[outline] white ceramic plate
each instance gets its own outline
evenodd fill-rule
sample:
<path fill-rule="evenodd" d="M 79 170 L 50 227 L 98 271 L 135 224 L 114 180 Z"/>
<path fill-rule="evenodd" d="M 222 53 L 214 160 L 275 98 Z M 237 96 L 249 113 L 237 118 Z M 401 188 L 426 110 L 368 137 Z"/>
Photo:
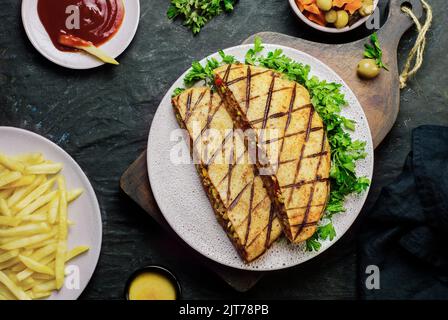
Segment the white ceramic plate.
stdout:
<path fill-rule="evenodd" d="M 86 245 L 90 247 L 90 250 L 74 259 L 67 264 L 71 275 L 75 276 L 75 273 L 79 271 L 79 289 L 67 282 L 59 292 L 54 293 L 48 300 L 74 300 L 78 298 L 87 285 L 96 267 L 100 254 L 102 238 L 102 226 L 100 208 L 94 191 L 88 179 L 79 166 L 67 153 L 55 144 L 43 137 L 31 132 L 17 128 L 7 127 L 0 127 L 0 152 L 11 155 L 34 152 L 40 152 L 48 159 L 57 162 L 63 163 L 64 167 L 62 174 L 66 177 L 68 189 L 83 188 L 85 192 L 75 201 L 69 205 L 69 216 L 70 220 L 74 221 L 75 225 L 69 228 L 68 243 L 69 249 L 79 245 Z"/>
<path fill-rule="evenodd" d="M 44 56 L 51 61 L 61 66 L 73 69 L 88 69 L 97 67 L 103 65 L 104 63 L 88 54 L 80 52 L 63 52 L 56 49 L 46 31 L 38 15 L 37 6 L 38 0 L 22 0 L 22 20 L 27 36 L 35 48 Z M 117 33 L 108 41 L 100 47 L 111 56 L 115 58 L 121 54 L 128 47 L 135 35 L 139 23 L 140 11 L 140 5 L 139 0 L 124 0 L 125 10 L 125 14 L 123 22 Z"/>
<path fill-rule="evenodd" d="M 302 13 L 294 0 L 289 0 L 290 7 L 299 18 L 305 23 L 309 26 L 313 28 L 324 32 L 333 33 L 343 33 L 355 29 L 368 21 L 372 16 L 367 16 L 362 18 L 352 25 L 339 29 L 332 27 L 328 27 L 322 26 L 310 20 Z M 379 0 L 374 0 L 374 8 L 376 11 Z"/>
<path fill-rule="evenodd" d="M 183 86 L 184 73 L 173 85 L 161 102 L 152 123 L 148 144 L 148 170 L 151 187 L 157 202 L 166 220 L 178 235 L 193 248 L 205 256 L 219 263 L 236 268 L 250 270 L 273 270 L 285 268 L 297 265 L 318 255 L 335 243 L 350 227 L 359 213 L 365 201 L 368 192 L 348 197 L 346 204 L 347 211 L 334 217 L 334 223 L 338 236 L 332 241 L 324 241 L 319 252 L 306 252 L 303 244 L 295 246 L 290 244 L 284 238 L 274 244 L 266 254 L 250 264 L 244 264 L 216 219 L 211 206 L 203 189 L 194 165 L 175 165 L 170 160 L 170 153 L 174 145 L 178 145 L 179 141 L 170 139 L 171 133 L 179 128 L 171 107 L 171 96 L 174 88 Z M 322 62 L 305 53 L 286 47 L 265 44 L 265 52 L 281 48 L 285 54 L 295 60 L 311 66 L 311 74 L 315 75 L 322 79 L 343 84 L 342 91 L 345 95 L 349 105 L 343 110 L 343 115 L 355 120 L 357 124 L 356 131 L 351 135 L 355 139 L 360 139 L 367 142 L 367 158 L 357 162 L 357 173 L 361 176 L 366 176 L 371 178 L 373 169 L 373 148 L 371 136 L 366 117 L 357 99 L 353 93 L 338 75 Z M 233 55 L 240 61 L 244 61 L 244 55 L 252 45 L 243 45 L 224 50 L 228 54 Z M 211 56 L 218 58 L 218 53 Z"/>

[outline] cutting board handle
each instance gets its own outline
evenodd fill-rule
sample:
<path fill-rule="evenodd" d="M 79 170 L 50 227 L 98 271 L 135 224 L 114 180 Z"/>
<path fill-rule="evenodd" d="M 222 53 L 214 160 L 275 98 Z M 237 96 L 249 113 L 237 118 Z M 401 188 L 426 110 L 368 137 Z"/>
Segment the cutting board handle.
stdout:
<path fill-rule="evenodd" d="M 387 20 L 383 26 L 378 32 L 380 40 L 384 40 L 381 43 L 385 41 L 391 45 L 389 48 L 395 51 L 402 36 L 413 24 L 413 22 L 411 18 L 401 10 L 401 6 L 405 5 L 409 6 L 414 14 L 417 18 L 421 18 L 423 14 L 423 9 L 420 0 L 390 0 L 389 11 L 388 15 Z"/>

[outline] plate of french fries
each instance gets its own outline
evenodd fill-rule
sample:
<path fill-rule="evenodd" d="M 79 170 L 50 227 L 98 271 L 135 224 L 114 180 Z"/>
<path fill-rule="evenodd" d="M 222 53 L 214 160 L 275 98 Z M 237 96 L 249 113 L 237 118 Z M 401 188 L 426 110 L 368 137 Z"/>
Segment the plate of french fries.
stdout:
<path fill-rule="evenodd" d="M 87 177 L 79 166 L 65 151 L 49 140 L 29 131 L 8 127 L 0 127 L 0 300 L 32 300 L 37 299 L 60 300 L 73 300 L 78 298 L 90 280 L 98 261 L 101 248 L 102 228 L 100 208 L 94 191 Z"/>

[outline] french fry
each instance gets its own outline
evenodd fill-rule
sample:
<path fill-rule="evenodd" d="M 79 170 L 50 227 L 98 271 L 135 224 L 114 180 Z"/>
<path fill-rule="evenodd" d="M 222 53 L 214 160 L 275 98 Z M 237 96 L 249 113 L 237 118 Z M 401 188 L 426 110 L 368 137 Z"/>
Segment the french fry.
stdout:
<path fill-rule="evenodd" d="M 5 199 L 5 200 L 7 199 L 13 194 L 15 190 L 13 189 L 6 189 L 4 190 L 0 190 L 0 199 Z"/>
<path fill-rule="evenodd" d="M 7 276 L 4 272 L 0 271 L 0 282 L 10 290 L 12 294 L 14 294 L 18 299 L 23 300 L 30 300 L 31 298 L 19 287 Z"/>
<path fill-rule="evenodd" d="M 64 240 L 59 240 L 59 241 L 56 253 L 55 268 L 55 281 L 56 289 L 59 290 L 61 289 L 64 283 L 65 269 L 66 246 L 66 241 Z"/>
<path fill-rule="evenodd" d="M 23 209 L 32 202 L 37 199 L 46 192 L 51 189 L 56 179 L 57 178 L 52 178 L 38 187 L 30 193 L 23 199 L 14 206 L 15 211 L 19 211 Z"/>
<path fill-rule="evenodd" d="M 50 275 L 37 273 L 33 273 L 35 274 L 32 274 L 32 278 L 36 280 L 43 280 L 45 281 L 52 280 L 56 279 L 54 277 L 54 275 Z"/>
<path fill-rule="evenodd" d="M 42 174 L 46 174 L 50 175 L 59 173 L 62 169 L 63 167 L 61 163 L 55 163 L 49 164 L 51 163 L 44 163 L 46 164 L 41 164 L 29 166 L 25 169 L 26 174 L 36 174 L 40 175 Z"/>
<path fill-rule="evenodd" d="M 45 161 L 44 156 L 43 157 L 42 153 L 31 153 L 29 154 L 25 154 L 19 155 L 12 157 L 15 160 L 21 162 L 25 165 L 34 165 L 39 164 Z"/>
<path fill-rule="evenodd" d="M 29 224 L 11 228 L 7 229 L 0 229 L 0 237 L 16 237 L 29 236 L 37 234 L 46 233 L 50 231 L 51 230 L 50 226 L 46 223 L 38 223 L 34 224 Z"/>
<path fill-rule="evenodd" d="M 16 257 L 5 262 L 0 264 L 0 270 L 5 270 L 14 266 L 19 263 L 20 263 L 20 260 Z"/>
<path fill-rule="evenodd" d="M 64 240 L 64 242 L 67 238 L 67 197 L 66 182 L 64 177 L 63 176 L 59 176 L 57 180 L 59 189 L 59 226 L 58 224 L 59 230 L 59 240 Z"/>
<path fill-rule="evenodd" d="M 38 177 L 31 185 L 24 187 L 18 188 L 15 190 L 13 190 L 12 196 L 8 196 L 8 198 L 7 202 L 9 207 L 12 208 L 12 207 L 26 196 L 28 195 L 42 184 L 46 182 L 46 177 L 44 176 L 38 176 Z"/>
<path fill-rule="evenodd" d="M 10 226 L 14 227 L 18 225 L 20 223 L 20 219 L 19 219 L 15 217 L 4 216 L 0 216 L 0 226 Z"/>
<path fill-rule="evenodd" d="M 0 174 L 0 187 L 2 187 L 13 182 L 18 180 L 22 177 L 22 173 L 21 173 L 17 171 L 10 171 Z"/>
<path fill-rule="evenodd" d="M 78 198 L 83 194 L 84 190 L 80 188 L 76 189 L 73 190 L 69 191 L 68 190 L 67 197 L 67 202 L 70 203 L 74 201 Z"/>
<path fill-rule="evenodd" d="M 19 161 L 15 160 L 12 158 L 5 156 L 7 155 L 0 154 L 0 164 L 6 168 L 12 171 L 17 171 L 23 173 L 25 169 L 25 166 Z"/>
<path fill-rule="evenodd" d="M 1 297 L 0 300 L 4 299 L 5 300 L 17 300 L 17 297 L 14 296 L 8 288 L 1 283 L 0 284 L 0 295 L 2 295 L 2 299 Z"/>
<path fill-rule="evenodd" d="M 45 292 L 52 291 L 57 289 L 56 282 L 55 280 L 50 280 L 37 285 L 32 289 L 33 293 L 40 293 Z"/>
<path fill-rule="evenodd" d="M 36 213 L 21 218 L 17 218 L 19 219 L 23 222 L 48 222 L 48 218 L 46 214 Z"/>
<path fill-rule="evenodd" d="M 39 249 L 45 246 L 52 244 L 56 244 L 58 242 L 54 239 L 50 239 L 31 245 L 26 246 L 31 249 Z"/>
<path fill-rule="evenodd" d="M 0 213 L 5 216 L 11 216 L 12 214 L 10 209 L 9 208 L 5 199 L 0 199 Z"/>
<path fill-rule="evenodd" d="M 16 214 L 17 217 L 23 217 L 32 214 L 33 212 L 49 203 L 56 195 L 58 191 L 53 191 L 40 197 Z"/>
<path fill-rule="evenodd" d="M 68 227 L 75 224 L 68 217 L 68 204 L 76 200 L 83 193 L 83 189 L 75 189 L 68 191 L 65 178 L 57 175 L 62 169 L 62 165 L 45 159 L 41 153 L 35 153 L 9 157 L 0 153 L 0 299 L 14 300 L 47 298 L 53 291 L 61 289 L 65 279 L 65 263 L 90 250 L 88 246 L 78 246 L 69 251 L 67 249 Z M 57 181 L 57 190 L 53 190 L 55 185 Z"/>
<path fill-rule="evenodd" d="M 60 199 L 60 193 L 58 190 L 58 195 L 52 199 L 52 200 L 49 205 L 49 209 L 48 220 L 50 224 L 55 224 L 56 220 L 57 220 L 59 207 Z"/>
<path fill-rule="evenodd" d="M 44 291 L 40 292 L 30 292 L 29 294 L 32 299 L 39 299 L 46 298 L 50 296 L 51 296 L 52 292 L 50 291 Z"/>
<path fill-rule="evenodd" d="M 12 250 L 4 253 L 0 254 L 0 263 L 3 263 L 18 256 L 19 254 L 19 250 Z"/>
<path fill-rule="evenodd" d="M 25 256 L 21 255 L 19 255 L 19 260 L 27 267 L 33 271 L 39 273 L 51 275 L 54 275 L 54 271 L 44 264 L 40 263 L 37 261 Z"/>
<path fill-rule="evenodd" d="M 28 268 L 18 273 L 16 276 L 19 281 L 22 280 L 23 280 L 31 276 L 34 276 L 34 270 Z M 48 266 L 50 263 L 54 261 L 54 256 L 53 254 L 40 259 L 39 263 L 43 264 Z M 52 276 L 52 279 L 54 279 L 54 273 L 50 276 Z M 48 267 L 53 267 L 54 269 L 54 266 L 50 266 Z"/>
<path fill-rule="evenodd" d="M 90 249 L 88 246 L 78 246 L 69 251 L 66 255 L 66 259 L 65 261 L 67 262 L 82 254 L 86 252 Z"/>
<path fill-rule="evenodd" d="M 21 178 L 0 188 L 1 189 L 16 188 L 26 186 L 32 184 L 36 177 L 35 175 L 25 175 L 27 176 L 22 176 Z"/>
<path fill-rule="evenodd" d="M 42 242 L 54 236 L 56 232 L 50 232 L 48 233 L 42 234 L 31 236 L 32 237 L 23 238 L 9 242 L 5 244 L 0 245 L 0 249 L 5 250 L 10 250 L 22 248 Z"/>

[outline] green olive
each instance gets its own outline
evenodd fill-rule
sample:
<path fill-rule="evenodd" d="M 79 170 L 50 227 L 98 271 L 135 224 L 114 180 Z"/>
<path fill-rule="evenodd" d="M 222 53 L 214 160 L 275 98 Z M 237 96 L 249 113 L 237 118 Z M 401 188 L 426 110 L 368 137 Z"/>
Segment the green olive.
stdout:
<path fill-rule="evenodd" d="M 373 59 L 362 59 L 359 63 L 357 68 L 357 72 L 360 77 L 367 79 L 372 79 L 376 77 L 377 77 L 380 72 L 380 68 L 377 65 L 375 60 Z"/>
<path fill-rule="evenodd" d="M 359 10 L 360 15 L 364 17 L 365 16 L 371 15 L 373 13 L 374 9 L 373 5 L 369 5 L 363 4 L 361 8 Z"/>
<path fill-rule="evenodd" d="M 347 12 L 344 10 L 340 10 L 338 11 L 337 12 L 337 19 L 335 23 L 334 22 L 335 27 L 339 29 L 344 27 L 347 26 L 349 20 L 349 16 Z"/>
<path fill-rule="evenodd" d="M 325 15 L 325 19 L 327 23 L 335 23 L 337 19 L 337 12 L 335 10 L 332 10 L 328 11 Z"/>
<path fill-rule="evenodd" d="M 317 3 L 318 8 L 324 11 L 329 11 L 332 7 L 332 0 L 317 0 L 316 5 Z"/>

